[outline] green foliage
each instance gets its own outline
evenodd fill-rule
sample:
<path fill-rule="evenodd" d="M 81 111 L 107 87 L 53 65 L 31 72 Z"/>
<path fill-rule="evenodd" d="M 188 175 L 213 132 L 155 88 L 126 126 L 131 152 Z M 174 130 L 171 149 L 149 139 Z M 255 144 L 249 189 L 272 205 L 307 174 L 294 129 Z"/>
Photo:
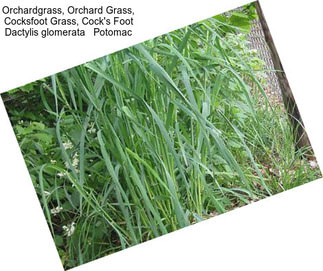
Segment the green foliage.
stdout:
<path fill-rule="evenodd" d="M 246 32 L 250 31 L 252 25 L 252 21 L 258 18 L 257 12 L 256 11 L 255 2 L 253 2 L 238 9 L 228 12 L 227 13 L 215 16 L 215 20 L 216 18 L 220 23 L 220 28 L 223 33 L 227 33 L 234 32 L 234 33 L 241 32 L 248 33 Z"/>
<path fill-rule="evenodd" d="M 29 83 L 23 86 L 10 90 L 8 93 L 11 94 L 18 92 L 29 93 L 35 91 L 37 91 L 39 89 L 39 85 L 43 82 L 45 82 L 46 79 L 42 79 L 37 81 Z"/>
<path fill-rule="evenodd" d="M 250 21 L 255 17 L 252 4 L 241 11 L 232 12 L 230 16 L 218 16 L 178 30 L 52 76 L 41 82 L 35 83 L 29 95 L 6 103 L 17 138 L 64 266 L 70 268 L 178 229 L 314 179 L 320 175 L 319 170 L 312 170 L 306 160 L 302 158 L 306 150 L 295 151 L 293 134 L 286 114 L 278 107 L 270 106 L 263 89 L 263 63 L 257 56 L 256 52 L 249 49 L 245 31 L 250 28 Z M 29 105 L 31 99 L 38 99 L 37 106 L 20 106 L 19 102 L 24 101 Z M 246 82 L 256 82 L 259 86 L 259 90 L 253 90 Z"/>

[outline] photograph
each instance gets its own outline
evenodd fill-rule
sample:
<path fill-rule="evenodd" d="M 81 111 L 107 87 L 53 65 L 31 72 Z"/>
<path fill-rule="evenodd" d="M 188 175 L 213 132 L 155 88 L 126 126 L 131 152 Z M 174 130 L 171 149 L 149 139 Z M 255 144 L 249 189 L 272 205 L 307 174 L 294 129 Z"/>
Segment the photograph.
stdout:
<path fill-rule="evenodd" d="M 200 222 L 323 177 L 321 172 L 303 122 L 277 51 L 259 2 L 253 2 L 243 6 L 184 27 L 6 92 L 1 95 L 27 168 L 63 266 L 67 270 L 166 234 Z"/>

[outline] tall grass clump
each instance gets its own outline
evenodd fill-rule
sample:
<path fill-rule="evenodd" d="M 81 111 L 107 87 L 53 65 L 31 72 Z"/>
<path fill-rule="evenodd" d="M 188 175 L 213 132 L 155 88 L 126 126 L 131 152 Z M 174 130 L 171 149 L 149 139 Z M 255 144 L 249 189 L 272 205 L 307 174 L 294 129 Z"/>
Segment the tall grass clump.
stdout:
<path fill-rule="evenodd" d="M 35 84 L 31 93 L 20 99 L 36 101 L 35 106 L 10 101 L 6 103 L 21 149 L 64 266 L 70 268 L 165 234 L 317 178 L 320 173 L 304 158 L 307 150 L 295 150 L 295 138 L 287 114 L 278 106 L 272 105 L 267 99 L 263 87 L 266 83 L 263 73 L 264 65 L 254 52 L 248 49 L 246 37 L 248 29 L 237 24 L 233 17 L 221 15 L 186 27 L 49 77 Z M 248 82 L 252 82 L 258 87 L 252 91 Z M 258 103 L 260 95 L 264 103 Z"/>

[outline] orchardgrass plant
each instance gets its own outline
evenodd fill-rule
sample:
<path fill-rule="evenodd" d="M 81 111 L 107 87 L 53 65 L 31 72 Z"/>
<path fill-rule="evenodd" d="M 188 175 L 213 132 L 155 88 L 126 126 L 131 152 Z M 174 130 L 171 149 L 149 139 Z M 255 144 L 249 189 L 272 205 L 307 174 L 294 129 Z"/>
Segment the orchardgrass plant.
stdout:
<path fill-rule="evenodd" d="M 280 105 L 269 103 L 264 90 L 266 83 L 264 63 L 258 58 L 256 50 L 250 50 L 246 37 L 252 20 L 256 17 L 253 6 L 249 5 L 240 11 L 214 17 L 54 75 L 3 95 L 23 155 L 63 264 L 68 269 L 187 226 L 285 190 L 295 187 L 320 177 L 320 171 L 315 161 L 307 158 L 309 149 L 295 149 L 295 136 L 287 115 Z"/>

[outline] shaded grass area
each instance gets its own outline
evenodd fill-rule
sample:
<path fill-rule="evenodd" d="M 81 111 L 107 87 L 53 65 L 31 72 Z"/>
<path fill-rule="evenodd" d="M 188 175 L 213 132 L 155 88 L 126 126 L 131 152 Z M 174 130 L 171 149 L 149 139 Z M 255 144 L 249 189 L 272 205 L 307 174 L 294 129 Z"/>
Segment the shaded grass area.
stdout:
<path fill-rule="evenodd" d="M 245 31 L 224 21 L 222 17 L 215 17 L 199 23 L 189 26 L 52 76 L 34 84 L 33 94 L 5 102 L 28 168 L 64 266 L 70 268 L 173 231 L 315 179 L 321 176 L 320 170 L 306 159 L 309 149 L 295 149 L 295 137 L 287 115 L 280 107 L 270 105 L 263 89 L 266 83 L 262 72 L 263 64 L 254 51 L 248 49 Z M 259 89 L 252 91 L 247 82 L 257 85 Z M 259 103 L 260 95 L 263 102 Z"/>

